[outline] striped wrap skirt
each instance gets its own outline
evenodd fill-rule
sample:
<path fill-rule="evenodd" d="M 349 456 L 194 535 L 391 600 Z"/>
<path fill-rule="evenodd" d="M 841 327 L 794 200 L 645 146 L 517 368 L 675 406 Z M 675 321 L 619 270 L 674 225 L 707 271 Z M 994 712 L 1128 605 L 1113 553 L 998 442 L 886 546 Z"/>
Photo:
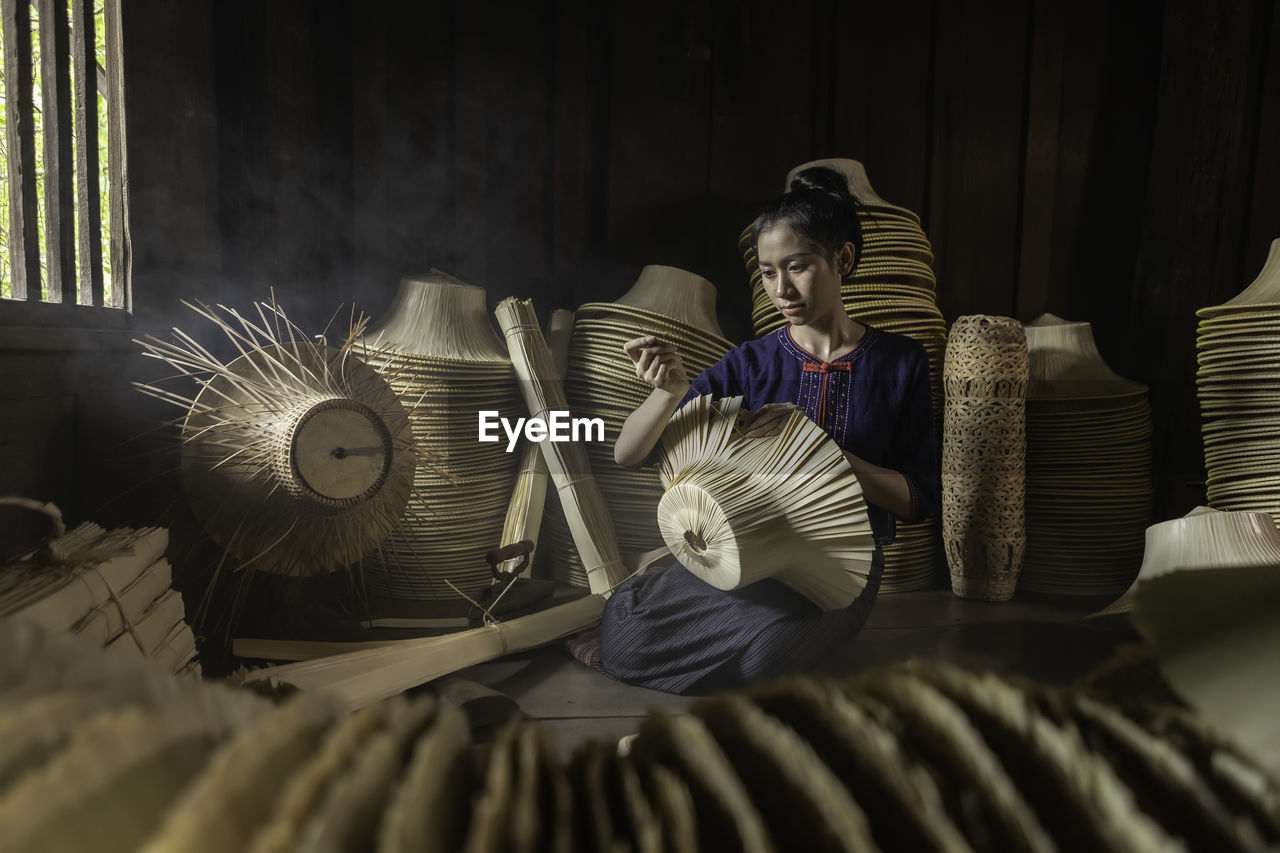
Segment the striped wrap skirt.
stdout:
<path fill-rule="evenodd" d="M 809 670 L 823 662 L 824 658 L 856 635 L 868 617 L 876 599 L 883 569 L 883 553 L 877 548 L 867 586 L 851 604 L 839 610 L 822 611 L 808 599 L 778 581 L 769 578 L 734 591 L 722 591 L 702 581 L 678 563 L 658 573 L 635 576 L 617 588 L 606 603 L 601 624 L 598 669 L 607 676 L 630 684 L 673 693 L 704 693 Z"/>

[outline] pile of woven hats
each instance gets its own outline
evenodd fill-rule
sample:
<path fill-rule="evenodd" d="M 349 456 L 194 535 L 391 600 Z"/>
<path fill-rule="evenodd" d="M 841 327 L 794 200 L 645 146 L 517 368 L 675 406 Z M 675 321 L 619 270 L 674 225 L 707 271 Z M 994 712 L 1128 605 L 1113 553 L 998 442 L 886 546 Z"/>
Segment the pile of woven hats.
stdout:
<path fill-rule="evenodd" d="M 1280 403 L 1280 239 L 1274 240 L 1262 271 L 1248 288 L 1222 305 L 1199 309 L 1197 391 L 1202 418 L 1208 500 L 1217 509 L 1266 511 L 1280 522 L 1280 418 L 1275 414 Z"/>
<path fill-rule="evenodd" d="M 1147 386 L 1118 376 L 1100 357 L 1088 322 L 1069 322 L 1047 313 L 1025 327 L 1030 365 L 1030 382 L 1027 394 L 1026 552 L 1018 590 L 1059 595 L 1118 596 L 1131 584 L 1142 562 L 1144 535 L 1151 513 L 1151 416 Z"/>
<path fill-rule="evenodd" d="M 841 287 L 844 305 L 851 316 L 876 328 L 905 335 L 919 341 L 928 353 L 933 390 L 935 434 L 940 436 L 943 402 L 941 385 L 947 326 L 937 305 L 932 249 L 917 214 L 877 197 L 860 162 L 839 158 L 818 160 L 799 165 L 787 175 L 786 188 L 796 173 L 812 166 L 829 166 L 847 177 L 851 194 L 861 203 L 858 216 L 863 236 L 863 254 Z M 898 592 L 929 587 L 937 579 L 939 522 L 935 519 L 917 524 L 898 524 L 895 542 L 884 550 L 886 565 L 881 587 L 882 592 Z M 765 292 L 749 225 L 742 233 L 739 244 L 752 287 L 754 333 L 759 337 L 786 324 Z"/>
<path fill-rule="evenodd" d="M 627 416 L 646 399 L 653 388 L 636 376 L 634 365 L 622 345 L 635 337 L 651 335 L 678 348 L 690 380 L 720 359 L 734 345 L 724 337 L 715 315 L 716 290 L 710 282 L 698 275 L 668 266 L 652 265 L 644 267 L 632 288 L 614 303 L 586 303 L 576 310 L 565 384 L 566 395 L 573 417 L 601 418 L 605 425 L 605 440 L 585 444 L 592 472 L 609 509 L 619 549 L 624 556 L 648 551 L 664 544 L 655 515 L 663 491 L 656 468 L 650 465 L 632 469 L 620 467 L 613 460 L 613 444 Z M 586 578 L 558 502 L 549 502 L 546 534 L 553 578 L 586 588 Z"/>
<path fill-rule="evenodd" d="M 419 460 L 414 486 L 402 518 L 385 541 L 363 561 L 364 578 L 370 593 L 388 599 L 464 601 L 457 592 L 473 596 L 492 582 L 491 568 L 483 555 L 504 543 L 499 541 L 522 455 L 507 451 L 505 436 L 491 442 L 477 441 L 480 411 L 494 411 L 493 423 L 528 415 L 507 350 L 486 310 L 484 290 L 437 272 L 403 279 L 392 305 L 379 324 L 365 335 L 357 352 L 383 375 L 408 411 Z"/>

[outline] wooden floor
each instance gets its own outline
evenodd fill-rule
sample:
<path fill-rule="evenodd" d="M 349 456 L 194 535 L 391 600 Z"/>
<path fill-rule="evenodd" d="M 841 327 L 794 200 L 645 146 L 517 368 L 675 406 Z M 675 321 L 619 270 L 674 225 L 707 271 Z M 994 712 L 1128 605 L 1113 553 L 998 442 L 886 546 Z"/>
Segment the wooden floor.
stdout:
<path fill-rule="evenodd" d="M 968 602 L 943 590 L 881 596 L 866 627 L 847 647 L 835 650 L 822 669 L 830 675 L 843 675 L 916 657 L 939 658 L 971 668 L 1026 676 L 1047 684 L 1067 684 L 1108 658 L 1117 646 L 1137 639 L 1124 624 L 1096 624 L 1082 619 L 1092 608 L 1081 603 L 1022 600 L 999 603 Z M 613 741 L 632 732 L 649 708 L 678 713 L 693 699 L 630 686 L 605 677 L 570 657 L 559 643 L 538 650 L 471 668 L 459 674 L 511 697 L 525 716 L 538 719 L 552 732 L 559 754 L 567 758 L 578 744 L 594 739 Z"/>

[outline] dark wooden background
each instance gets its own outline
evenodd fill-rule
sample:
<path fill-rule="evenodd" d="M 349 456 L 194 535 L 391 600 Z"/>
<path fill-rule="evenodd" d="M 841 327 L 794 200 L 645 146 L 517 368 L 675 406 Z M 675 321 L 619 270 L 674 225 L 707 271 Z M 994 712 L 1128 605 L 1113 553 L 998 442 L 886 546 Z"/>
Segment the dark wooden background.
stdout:
<path fill-rule="evenodd" d="M 1030 320 L 1045 311 L 1092 322 L 1101 351 L 1116 371 L 1151 385 L 1156 422 L 1157 516 L 1170 518 L 1203 501 L 1203 473 L 1193 381 L 1195 308 L 1226 300 L 1254 277 L 1280 227 L 1280 5 L 1276 0 L 1034 0 L 861 2 L 737 0 L 613 4 L 583 0 L 444 3 L 124 0 L 124 29 L 135 329 L 197 324 L 177 303 L 187 297 L 243 305 L 274 292 L 296 321 L 317 330 L 345 303 L 376 315 L 388 305 L 400 276 L 438 267 L 488 289 L 491 305 L 508 294 L 532 297 L 541 311 L 620 296 L 644 264 L 670 264 L 699 273 L 718 285 L 723 326 L 737 340 L 749 334 L 747 285 L 735 237 L 794 165 L 822 155 L 859 158 L 881 197 L 920 212 L 935 252 L 939 302 L 945 317 L 990 312 Z M 65 493 L 75 515 L 95 517 L 83 480 L 97 476 L 90 458 L 71 474 L 30 465 L 5 486 Z M 29 422 L 6 428 L 15 448 L 34 432 Z M 119 418 L 137 415 L 122 381 Z M 66 383 L 50 393 L 80 393 Z"/>

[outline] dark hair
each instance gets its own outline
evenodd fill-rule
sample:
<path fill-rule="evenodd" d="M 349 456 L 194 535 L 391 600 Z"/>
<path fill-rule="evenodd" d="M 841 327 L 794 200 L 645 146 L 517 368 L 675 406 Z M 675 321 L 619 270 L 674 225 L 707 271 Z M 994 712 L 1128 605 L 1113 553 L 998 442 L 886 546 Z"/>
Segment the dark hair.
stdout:
<path fill-rule="evenodd" d="M 849 192 L 845 175 L 827 166 L 813 166 L 800 171 L 792 178 L 789 191 L 770 202 L 759 214 L 752 226 L 752 246 L 757 245 L 761 234 L 779 225 L 785 225 L 833 262 L 847 241 L 855 247 L 855 267 L 862 255 L 862 234 L 858 215 L 861 205 Z"/>

